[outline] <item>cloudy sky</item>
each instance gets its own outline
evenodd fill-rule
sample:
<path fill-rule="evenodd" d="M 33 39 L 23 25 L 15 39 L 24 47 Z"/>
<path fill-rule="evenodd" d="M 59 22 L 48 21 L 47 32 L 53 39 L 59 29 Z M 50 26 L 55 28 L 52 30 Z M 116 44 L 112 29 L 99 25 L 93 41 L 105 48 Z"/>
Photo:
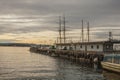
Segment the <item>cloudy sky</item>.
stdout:
<path fill-rule="evenodd" d="M 73 37 L 73 40 L 79 40 L 81 32 L 81 22 L 82 18 L 84 21 L 84 25 L 85 33 L 86 35 L 86 22 L 90 21 L 90 27 L 91 33 L 90 31 L 91 41 L 100 40 L 107 40 L 109 31 L 112 31 L 114 39 L 120 39 L 120 0 L 0 0 L 0 42 L 16 42 L 35 43 L 50 43 L 54 42 L 54 41 L 58 35 L 57 30 L 58 32 L 58 17 L 64 15 L 65 13 L 66 19 L 66 26 L 68 31 L 67 34 L 68 37 Z"/>

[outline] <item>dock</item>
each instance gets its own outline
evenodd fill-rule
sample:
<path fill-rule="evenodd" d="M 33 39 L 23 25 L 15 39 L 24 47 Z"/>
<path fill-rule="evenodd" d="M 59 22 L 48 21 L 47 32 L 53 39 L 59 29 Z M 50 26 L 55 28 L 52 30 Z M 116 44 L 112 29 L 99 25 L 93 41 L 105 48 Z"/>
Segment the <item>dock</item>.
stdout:
<path fill-rule="evenodd" d="M 109 36 L 108 36 L 109 38 L 107 40 L 103 41 L 91 41 L 90 38 L 90 29 L 89 22 L 87 22 L 87 38 L 85 41 L 84 27 L 84 23 L 82 19 L 81 24 L 82 22 L 81 37 L 80 35 L 81 39 L 80 40 L 76 42 L 77 41 L 72 41 L 72 38 L 70 41 L 69 39 L 66 35 L 66 22 L 65 24 L 66 20 L 64 15 L 62 20 L 60 16 L 59 19 L 59 28 L 58 33 L 59 31 L 59 36 L 55 39 L 57 39 L 53 45 L 52 48 L 43 46 L 35 46 L 30 48 L 30 51 L 33 52 L 37 53 L 42 54 L 48 55 L 54 57 L 58 57 L 70 60 L 71 61 L 77 62 L 78 63 L 82 65 L 86 65 L 92 67 L 97 69 L 95 70 L 102 68 L 102 65 L 103 65 L 103 69 L 104 68 L 106 67 L 106 63 L 104 64 L 102 64 L 100 63 L 102 62 L 104 58 L 104 54 L 119 53 L 120 53 L 120 49 L 119 51 L 120 45 L 120 40 L 117 40 L 113 39 L 112 34 L 112 32 L 109 32 Z M 113 64 L 109 65 L 111 66 L 113 66 Z M 63 23 L 60 22 L 62 21 Z M 61 26 L 62 25 L 64 26 Z M 108 65 L 110 64 L 107 64 Z"/>
<path fill-rule="evenodd" d="M 100 62 L 104 60 L 103 59 L 104 55 L 102 54 L 97 53 L 92 51 L 90 52 L 79 51 L 73 50 L 63 50 L 49 49 L 41 49 L 33 47 L 32 48 L 31 46 L 30 51 L 33 52 L 41 54 L 48 55 L 54 57 L 58 57 L 70 60 L 71 61 L 73 61 L 85 66 L 93 67 L 94 65 L 94 63 L 96 63 L 94 60 L 95 60 L 95 58 L 99 59 L 97 61 L 97 64 L 101 65 L 100 64 Z"/>

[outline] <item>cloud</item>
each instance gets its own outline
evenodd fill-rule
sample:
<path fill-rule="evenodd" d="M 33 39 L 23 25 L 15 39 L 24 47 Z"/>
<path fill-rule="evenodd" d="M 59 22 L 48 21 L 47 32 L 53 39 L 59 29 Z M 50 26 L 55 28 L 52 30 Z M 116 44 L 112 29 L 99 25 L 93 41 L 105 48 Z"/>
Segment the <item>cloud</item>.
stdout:
<path fill-rule="evenodd" d="M 34 34 L 35 32 L 36 34 L 40 32 L 51 31 L 55 32 L 58 31 L 58 16 L 65 14 L 67 23 L 66 21 L 67 30 L 72 32 L 74 33 L 78 32 L 79 34 L 81 30 L 81 22 L 82 18 L 84 21 L 84 25 L 85 29 L 87 27 L 86 22 L 90 22 L 91 31 L 94 36 L 97 36 L 97 38 L 104 38 L 102 39 L 106 38 L 101 36 L 106 36 L 106 32 L 108 32 L 111 30 L 113 33 L 117 31 L 118 32 L 114 35 L 120 35 L 119 30 L 120 22 L 119 24 L 120 18 L 120 9 L 119 11 L 120 5 L 120 0 L 0 0 L 0 35 L 2 35 L 8 33 L 16 34 L 18 35 L 23 33 L 27 34 L 28 33 Z M 55 35 L 51 37 L 56 37 L 56 35 Z M 17 38 L 19 36 L 13 36 Z M 100 34 L 101 31 L 105 31 L 101 33 Z M 74 36 L 78 36 L 77 34 Z M 30 35 L 25 35 L 28 36 Z"/>

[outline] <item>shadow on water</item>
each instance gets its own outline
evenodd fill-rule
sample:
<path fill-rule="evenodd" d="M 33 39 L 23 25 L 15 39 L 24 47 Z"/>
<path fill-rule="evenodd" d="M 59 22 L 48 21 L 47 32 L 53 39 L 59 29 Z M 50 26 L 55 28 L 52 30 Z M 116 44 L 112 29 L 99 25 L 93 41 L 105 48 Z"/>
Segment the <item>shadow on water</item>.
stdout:
<path fill-rule="evenodd" d="M 120 80 L 120 74 L 119 73 L 115 73 L 105 70 L 103 72 L 103 76 L 108 80 Z"/>
<path fill-rule="evenodd" d="M 27 50 L 30 48 L 26 48 L 18 47 L 20 48 L 4 47 L 0 47 L 0 80 L 106 80 L 103 74 L 95 72 L 93 69 L 86 67 L 84 67 L 80 65 L 69 61 L 65 59 L 56 58 L 44 55 L 39 54 L 31 53 Z M 109 80 L 108 78 L 107 80 Z"/>

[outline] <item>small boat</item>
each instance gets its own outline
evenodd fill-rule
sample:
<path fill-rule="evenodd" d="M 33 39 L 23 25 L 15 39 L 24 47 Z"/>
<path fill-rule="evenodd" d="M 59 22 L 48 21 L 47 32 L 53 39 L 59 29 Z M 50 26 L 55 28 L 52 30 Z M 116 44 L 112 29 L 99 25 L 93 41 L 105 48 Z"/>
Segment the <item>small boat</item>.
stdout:
<path fill-rule="evenodd" d="M 105 61 L 101 62 L 103 69 L 104 69 L 115 72 L 120 73 L 120 54 L 107 54 L 109 55 L 105 55 L 104 60 Z"/>
<path fill-rule="evenodd" d="M 107 70 L 120 73 L 120 64 L 113 63 L 107 62 L 101 62 L 103 68 Z"/>

